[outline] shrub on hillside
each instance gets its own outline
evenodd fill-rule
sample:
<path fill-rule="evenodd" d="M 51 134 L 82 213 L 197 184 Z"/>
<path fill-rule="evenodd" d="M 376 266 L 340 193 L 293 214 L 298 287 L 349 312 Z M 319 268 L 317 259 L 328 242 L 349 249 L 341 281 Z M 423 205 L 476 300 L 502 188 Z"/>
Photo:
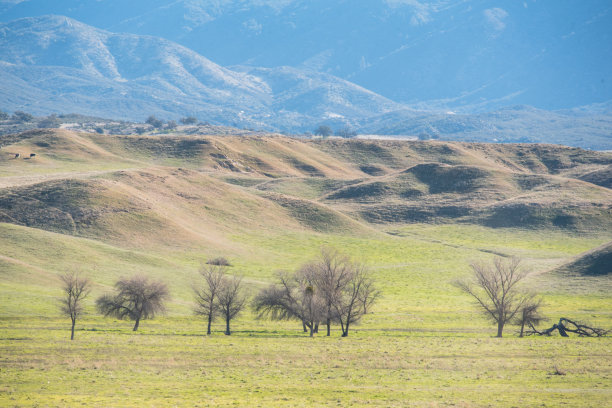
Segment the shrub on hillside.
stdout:
<path fill-rule="evenodd" d="M 146 123 L 152 126 L 157 129 L 161 128 L 163 126 L 164 122 L 153 115 L 152 115 L 148 117 L 145 123 Z"/>
<path fill-rule="evenodd" d="M 33 115 L 30 114 L 22 111 L 17 111 L 12 115 L 11 119 L 19 123 L 24 123 L 33 121 L 34 119 Z"/>
<path fill-rule="evenodd" d="M 217 258 L 209 259 L 206 263 L 210 265 L 223 266 L 231 266 L 230 261 L 223 257 L 215 257 Z"/>
<path fill-rule="evenodd" d="M 199 120 L 195 117 L 193 116 L 189 116 L 180 119 L 180 122 L 185 125 L 192 125 L 197 123 L 198 121 Z"/>

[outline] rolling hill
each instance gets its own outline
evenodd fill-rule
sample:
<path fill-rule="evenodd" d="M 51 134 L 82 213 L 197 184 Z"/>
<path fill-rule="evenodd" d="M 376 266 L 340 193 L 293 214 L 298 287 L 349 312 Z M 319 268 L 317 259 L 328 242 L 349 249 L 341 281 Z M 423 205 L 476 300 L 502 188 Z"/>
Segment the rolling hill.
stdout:
<path fill-rule="evenodd" d="M 423 142 L 304 140 L 276 136 L 260 137 L 178 136 L 111 136 L 73 133 L 65 130 L 40 130 L 19 134 L 2 151 L 3 188 L 0 192 L 0 221 L 71 235 L 132 245 L 148 243 L 154 245 L 213 243 L 207 235 L 213 231 L 216 238 L 234 231 L 256 231 L 281 228 L 359 234 L 380 230 L 381 226 L 419 222 L 479 224 L 492 227 L 557 228 L 577 231 L 612 228 L 612 192 L 606 187 L 581 180 L 608 169 L 612 157 L 608 154 L 550 145 L 491 145 L 450 142 Z M 13 159 L 14 153 L 19 153 L 27 159 Z M 29 152 L 36 152 L 36 157 L 28 159 Z"/>
<path fill-rule="evenodd" d="M 585 276 L 604 276 L 612 274 L 612 243 L 609 242 L 598 247 L 592 250 L 579 255 L 570 262 L 556 269 L 555 272 L 565 274 L 570 273 Z"/>

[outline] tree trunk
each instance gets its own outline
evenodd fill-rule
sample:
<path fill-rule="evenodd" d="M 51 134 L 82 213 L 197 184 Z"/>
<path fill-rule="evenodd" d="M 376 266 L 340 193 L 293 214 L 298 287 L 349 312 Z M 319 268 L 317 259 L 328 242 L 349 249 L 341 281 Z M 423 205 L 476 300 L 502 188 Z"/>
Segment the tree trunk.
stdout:
<path fill-rule="evenodd" d="M 139 326 L 140 317 L 136 318 L 134 328 L 133 326 L 133 331 L 137 331 Z"/>
<path fill-rule="evenodd" d="M 331 319 L 328 317 L 326 321 L 327 330 L 327 334 L 325 335 L 330 336 L 331 326 Z"/>
<path fill-rule="evenodd" d="M 208 316 L 207 334 L 208 335 L 212 334 L 211 333 L 212 314 L 211 312 Z"/>
<path fill-rule="evenodd" d="M 308 330 L 305 322 L 303 321 L 305 320 L 302 320 L 303 330 L 304 333 L 308 332 Z"/>
<path fill-rule="evenodd" d="M 231 335 L 230 326 L 230 320 L 229 316 L 226 316 L 226 326 L 225 335 Z"/>
<path fill-rule="evenodd" d="M 522 338 L 524 333 L 524 330 L 525 322 L 526 321 L 522 320 L 521 325 L 520 333 L 519 337 Z"/>
<path fill-rule="evenodd" d="M 348 336 L 349 328 L 349 323 L 348 320 L 345 328 L 343 331 L 342 336 L 342 337 L 346 337 Z"/>
<path fill-rule="evenodd" d="M 500 321 L 499 323 L 498 321 L 498 325 L 497 336 L 495 337 L 501 338 L 502 336 L 504 325 L 504 323 Z"/>
<path fill-rule="evenodd" d="M 310 332 L 309 336 L 312 337 L 313 337 L 314 333 L 314 324 L 311 324 L 310 327 Z"/>
<path fill-rule="evenodd" d="M 314 333 L 318 333 L 319 329 L 319 323 L 318 321 L 315 325 L 313 322 L 314 326 Z"/>
<path fill-rule="evenodd" d="M 72 320 L 71 333 L 71 340 L 74 340 L 74 336 L 75 324 L 76 320 L 74 319 Z"/>

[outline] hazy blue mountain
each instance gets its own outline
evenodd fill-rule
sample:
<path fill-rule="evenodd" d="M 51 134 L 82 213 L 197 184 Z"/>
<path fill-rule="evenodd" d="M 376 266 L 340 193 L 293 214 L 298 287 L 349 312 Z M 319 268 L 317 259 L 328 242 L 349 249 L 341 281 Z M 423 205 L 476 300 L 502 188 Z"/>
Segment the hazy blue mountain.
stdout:
<path fill-rule="evenodd" d="M 45 16 L 18 20 L 0 25 L 0 76 L 4 79 L 0 85 L 0 108 L 6 111 L 25 110 L 35 114 L 70 112 L 122 119 L 141 120 L 152 113 L 167 118 L 194 115 L 208 122 L 279 130 L 313 129 L 320 119 L 333 119 L 346 123 L 401 108 L 398 104 L 348 82 L 325 74 L 291 68 L 233 70 L 221 67 L 193 51 L 166 40 L 155 37 L 110 33 L 62 16 Z"/>
<path fill-rule="evenodd" d="M 370 118 L 359 127 L 362 133 L 398 135 L 412 135 L 427 139 L 431 138 L 472 142 L 503 142 L 554 143 L 600 150 L 612 150 L 612 111 L 603 106 L 592 106 L 562 111 L 548 111 L 526 106 L 513 106 L 490 112 L 474 114 L 459 114 L 452 112 L 438 112 L 398 111 L 387 113 L 375 118 Z"/>
<path fill-rule="evenodd" d="M 525 104 L 544 109 L 560 109 L 605 102 L 612 99 L 612 5 L 609 0 L 561 0 L 550 2 L 532 0 L 497 2 L 486 0 L 220 0 L 213 1 L 192 0 L 25 0 L 6 8 L 0 15 L 0 19 L 7 21 L 20 17 L 51 13 L 66 15 L 95 26 L 113 31 L 159 36 L 180 43 L 222 65 L 248 65 L 270 68 L 280 66 L 305 67 L 346 79 L 395 101 L 426 107 L 462 109 L 467 112 L 479 112 L 510 105 Z"/>
<path fill-rule="evenodd" d="M 457 109 L 418 110 L 393 101 L 346 80 L 306 67 L 280 67 L 266 68 L 241 65 L 222 67 L 190 49 L 161 38 L 132 34 L 118 34 L 95 28 L 63 16 L 42 16 L 0 23 L 0 109 L 6 111 L 24 110 L 39 115 L 71 112 L 94 116 L 141 121 L 152 113 L 168 120 L 194 114 L 201 120 L 216 124 L 268 130 L 295 132 L 312 131 L 318 124 L 328 124 L 334 129 L 349 127 L 360 132 L 472 141 L 545 142 L 599 149 L 612 149 L 612 103 L 608 101 L 554 112 L 525 106 L 515 106 L 490 112 L 470 113 Z M 420 106 L 431 108 L 431 101 Z"/>

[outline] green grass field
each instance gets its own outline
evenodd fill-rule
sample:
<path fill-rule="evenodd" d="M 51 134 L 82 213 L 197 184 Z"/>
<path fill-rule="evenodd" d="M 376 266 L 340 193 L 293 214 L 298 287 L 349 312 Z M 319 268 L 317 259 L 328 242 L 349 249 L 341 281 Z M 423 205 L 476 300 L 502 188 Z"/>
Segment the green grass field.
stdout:
<path fill-rule="evenodd" d="M 165 257 L 142 253 L 125 253 L 112 247 L 73 238 L 56 241 L 43 250 L 74 253 L 100 261 L 96 270 L 86 272 L 98 283 L 87 302 L 87 315 L 78 323 L 75 342 L 69 341 L 69 320 L 59 317 L 57 303 L 60 293 L 56 276 L 40 277 L 14 269 L 3 271 L 0 337 L 2 390 L 0 401 L 1 406 L 320 406 L 605 406 L 612 393 L 612 338 L 516 338 L 516 327 L 508 327 L 504 339 L 493 338 L 495 330 L 472 303 L 450 284 L 453 279 L 468 273 L 467 263 L 473 259 L 490 259 L 492 250 L 521 255 L 532 268 L 547 267 L 602 242 L 604 237 L 580 237 L 550 232 L 546 236 L 528 231 L 462 227 L 418 225 L 402 228 L 398 236 L 364 239 L 310 233 L 261 237 L 235 236 L 237 242 L 256 242 L 260 253 L 248 259 L 233 259 L 237 273 L 244 274 L 252 290 L 271 280 L 276 269 L 293 267 L 315 255 L 320 245 L 333 245 L 373 266 L 384 297 L 348 338 L 340 338 L 338 328 L 329 339 L 321 335 L 308 339 L 297 322 L 257 321 L 249 311 L 233 323 L 234 335 L 225 337 L 219 321 L 212 336 L 205 336 L 205 324 L 191 313 L 189 284 L 197 279 L 197 253 L 175 253 Z M 132 333 L 130 323 L 96 316 L 92 301 L 112 284 L 114 276 L 141 269 L 158 276 L 173 276 L 171 283 L 173 298 L 168 315 L 143 322 L 138 333 Z M 557 290 L 553 280 L 535 276 L 529 281 L 540 288 L 546 303 L 545 312 L 551 321 L 565 315 L 609 328 L 612 317 L 610 292 L 575 295 L 568 289 Z M 51 269 L 59 272 L 70 263 L 65 258 Z M 4 232 L 21 228 L 3 225 Z M 599 284 L 609 284 L 609 278 L 599 278 Z M 588 283 L 597 289 L 598 280 Z"/>
<path fill-rule="evenodd" d="M 351 183 L 358 170 L 324 156 L 319 165 L 308 157 L 310 147 L 295 147 L 301 162 L 313 163 L 338 178 L 293 177 L 286 163 L 287 148 L 275 139 L 263 159 L 252 159 L 256 152 L 224 139 L 213 140 L 226 155 L 230 147 L 263 168 L 265 159 L 285 178 L 239 175 L 207 167 L 189 156 L 187 170 L 160 166 L 185 164 L 185 158 L 150 159 L 151 152 L 134 150 L 126 160 L 123 147 L 103 138 L 91 145 L 84 136 L 78 141 L 88 155 L 63 144 L 62 157 L 41 157 L 40 163 L 18 163 L 23 169 L 15 169 L 10 162 L 0 162 L 2 210 L 13 217 L 14 190 L 28 198 L 24 222 L 0 222 L 0 407 L 161 407 L 250 406 L 513 407 L 605 407 L 612 398 L 612 338 L 518 337 L 516 326 L 507 326 L 502 339 L 494 337 L 496 330 L 470 298 L 451 284 L 455 279 L 469 275 L 471 260 L 491 261 L 495 255 L 520 257 L 531 272 L 523 286 L 542 295 L 547 328 L 564 316 L 612 330 L 612 279 L 610 275 L 586 276 L 553 271 L 576 256 L 612 240 L 606 228 L 576 230 L 557 228 L 494 228 L 466 223 L 395 223 L 372 225 L 354 217 L 347 203 L 329 204 L 320 196 Z M 370 266 L 383 295 L 370 313 L 343 339 L 337 326 L 331 336 L 303 334 L 300 323 L 257 320 L 250 308 L 232 323 L 233 334 L 225 337 L 221 320 L 215 323 L 212 336 L 206 336 L 205 322 L 193 315 L 192 285 L 198 282 L 198 268 L 204 260 L 221 255 L 233 262 L 229 272 L 242 275 L 250 294 L 273 281 L 278 270 L 292 270 L 316 256 L 322 246 L 331 246 Z M 111 290 L 117 278 L 140 272 L 168 282 L 172 297 L 165 315 L 141 322 L 139 332 L 132 332 L 132 323 L 98 316 L 94 307 L 96 297 Z M 75 340 L 70 342 L 70 320 L 59 314 L 60 274 L 77 269 L 94 281 L 92 292 L 85 302 L 86 314 L 78 321 Z M 57 191 L 70 191 L 51 206 L 64 212 L 45 212 L 29 202 L 49 199 Z M 45 229 L 42 222 L 57 221 L 63 213 L 70 213 L 75 227 L 67 231 L 62 226 Z M 297 200 L 287 208 L 265 197 L 269 192 L 286 194 Z M 84 181 L 80 191 L 61 181 L 67 177 Z M 363 160 L 368 151 L 345 151 Z M 306 220 L 301 209 L 323 219 Z M 130 205 L 131 214 L 121 212 L 121 205 Z M 45 184 L 29 187 L 44 180 L 58 180 Z M 89 209 L 97 218 L 85 218 Z M 163 149 L 153 142 L 148 149 Z"/>

